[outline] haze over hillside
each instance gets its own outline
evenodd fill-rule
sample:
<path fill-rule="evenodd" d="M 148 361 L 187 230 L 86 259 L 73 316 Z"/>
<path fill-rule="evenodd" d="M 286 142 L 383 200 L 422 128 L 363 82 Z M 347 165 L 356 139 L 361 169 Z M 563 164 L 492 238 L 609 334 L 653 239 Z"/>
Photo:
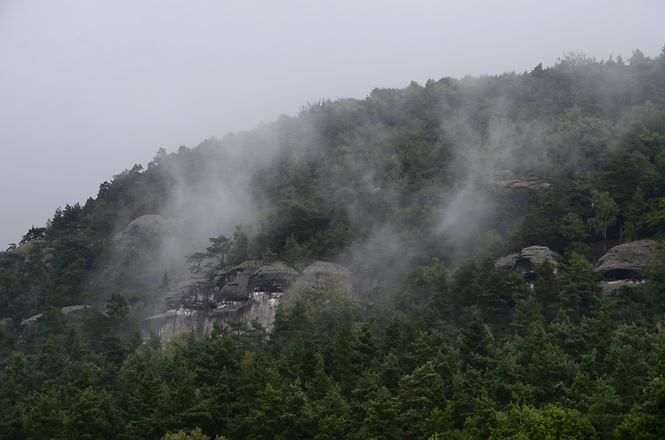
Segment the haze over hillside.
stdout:
<path fill-rule="evenodd" d="M 631 56 L 601 60 L 572 52 L 550 66 L 537 65 L 525 72 L 413 82 L 402 88 L 374 88 L 367 97 L 313 101 L 294 116 L 283 115 L 250 131 L 209 138 L 193 148 L 159 149 L 147 166 L 136 165 L 101 183 L 95 197 L 57 209 L 45 227 L 30 227 L 19 244 L 0 256 L 0 440 L 22 438 L 176 439 L 381 438 L 401 439 L 480 438 L 662 439 L 665 434 L 665 267 L 662 248 L 665 237 L 665 46 L 656 57 L 635 49 Z"/>
<path fill-rule="evenodd" d="M 476 1 L 447 4 L 438 1 L 324 2 L 284 1 L 274 5 L 251 1 L 240 4 L 206 1 L 189 4 L 159 1 L 80 4 L 54 1 L 4 1 L 0 6 L 0 46 L 5 68 L 0 71 L 0 115 L 4 121 L 0 136 L 1 187 L 0 203 L 8 213 L 0 221 L 0 249 L 19 240 L 31 226 L 41 227 L 58 206 L 83 202 L 96 195 L 100 183 L 137 163 L 146 166 L 160 147 L 173 153 L 181 144 L 191 148 L 211 136 L 221 137 L 274 121 L 280 114 L 295 116 L 303 105 L 323 99 L 364 98 L 375 87 L 404 88 L 413 80 L 423 85 L 430 79 L 529 71 L 542 62 L 546 68 L 572 50 L 600 60 L 621 55 L 627 60 L 638 47 L 648 57 L 658 56 L 665 33 L 659 21 L 665 14 L 665 6 L 660 0 L 634 0 L 630 6 L 601 1 L 536 3 L 518 0 L 504 2 Z"/>

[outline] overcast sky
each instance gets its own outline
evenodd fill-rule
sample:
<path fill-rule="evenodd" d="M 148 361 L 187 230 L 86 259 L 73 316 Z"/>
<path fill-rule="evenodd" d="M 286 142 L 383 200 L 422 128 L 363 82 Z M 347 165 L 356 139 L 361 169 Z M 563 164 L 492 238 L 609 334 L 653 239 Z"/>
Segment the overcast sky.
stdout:
<path fill-rule="evenodd" d="M 600 60 L 621 55 L 627 60 L 636 48 L 653 58 L 665 44 L 665 0 L 636 0 L 616 2 L 604 0 L 382 0 L 378 1 L 250 0 L 141 0 L 73 1 L 57 0 L 0 0 L 0 251 L 21 238 L 31 226 L 44 226 L 57 207 L 94 198 L 101 183 L 137 163 L 145 166 L 161 147 L 172 153 L 182 144 L 192 148 L 208 137 L 251 129 L 262 122 L 271 122 L 281 114 L 294 115 L 308 102 L 349 97 L 364 98 L 376 87 L 406 87 L 412 80 L 422 84 L 429 79 L 529 71 L 539 63 L 549 67 L 568 52 L 581 52 Z"/>

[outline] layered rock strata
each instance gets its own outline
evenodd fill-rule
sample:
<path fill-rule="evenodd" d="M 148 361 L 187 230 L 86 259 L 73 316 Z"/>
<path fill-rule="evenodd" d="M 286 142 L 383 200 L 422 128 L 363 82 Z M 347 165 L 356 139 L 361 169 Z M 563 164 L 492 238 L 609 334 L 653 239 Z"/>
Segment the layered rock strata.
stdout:
<path fill-rule="evenodd" d="M 177 285 L 165 296 L 166 312 L 146 318 L 142 325 L 142 335 L 145 340 L 153 333 L 165 340 L 176 333 L 185 330 L 194 330 L 201 335 L 211 331 L 215 322 L 238 321 L 248 323 L 255 319 L 266 328 L 270 328 L 274 319 L 276 308 L 282 296 L 299 277 L 307 286 L 314 287 L 323 275 L 332 274 L 340 276 L 342 280 L 350 285 L 352 275 L 347 269 L 333 263 L 315 262 L 307 268 L 301 274 L 281 261 L 268 264 L 257 261 L 247 261 L 217 273 L 212 280 L 205 278 L 192 278 Z"/>

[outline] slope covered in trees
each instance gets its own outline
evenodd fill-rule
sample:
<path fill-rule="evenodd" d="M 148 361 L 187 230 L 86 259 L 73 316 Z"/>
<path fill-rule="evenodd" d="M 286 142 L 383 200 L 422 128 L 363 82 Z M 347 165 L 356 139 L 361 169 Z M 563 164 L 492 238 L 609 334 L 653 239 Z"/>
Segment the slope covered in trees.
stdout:
<path fill-rule="evenodd" d="M 297 117 L 283 116 L 273 123 L 171 153 L 161 149 L 146 169 L 138 165 L 101 184 L 97 198 L 58 210 L 46 227 L 29 229 L 19 246 L 0 257 L 0 438 L 160 438 L 170 432 L 172 438 L 519 438 L 662 438 L 665 433 L 665 293 L 665 271 L 654 267 L 643 287 L 608 297 L 598 289 L 591 263 L 612 245 L 641 238 L 662 239 L 665 223 L 665 52 L 652 60 L 636 50 L 629 60 L 598 61 L 570 53 L 554 66 L 492 77 L 432 80 L 400 89 L 376 89 L 366 98 L 310 103 Z M 136 332 L 141 319 L 151 313 L 172 284 L 189 276 L 188 266 L 203 268 L 207 256 L 212 267 L 250 259 L 280 259 L 297 268 L 317 259 L 338 262 L 353 271 L 360 299 L 352 301 L 339 293 L 338 281 L 331 279 L 318 292 L 301 286 L 280 305 L 271 334 L 257 324 L 219 326 L 202 338 L 186 332 L 166 341 L 141 341 Z M 531 287 L 519 272 L 496 271 L 493 259 L 531 245 L 546 245 L 567 257 L 556 269 L 544 263 Z M 160 215 L 160 232 L 119 245 L 118 233 L 142 215 Z M 63 306 L 90 305 L 76 316 L 62 314 Z M 37 314 L 42 315 L 33 326 L 22 321 Z"/>

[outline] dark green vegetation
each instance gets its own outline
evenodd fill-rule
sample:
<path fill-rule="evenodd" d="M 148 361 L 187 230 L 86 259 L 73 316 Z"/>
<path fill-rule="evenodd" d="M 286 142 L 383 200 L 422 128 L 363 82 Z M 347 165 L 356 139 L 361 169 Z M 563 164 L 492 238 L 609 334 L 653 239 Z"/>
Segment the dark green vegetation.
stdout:
<path fill-rule="evenodd" d="M 294 117 L 169 154 L 162 149 L 146 169 L 137 166 L 102 184 L 96 199 L 58 210 L 45 228 L 31 228 L 24 238 L 27 260 L 21 265 L 8 257 L 0 261 L 0 438 L 123 438 L 187 438 L 272 439 L 582 438 L 665 439 L 665 270 L 654 267 L 643 287 L 607 297 L 596 286 L 590 262 L 616 243 L 642 238 L 662 239 L 665 232 L 665 52 L 653 60 L 636 51 L 626 64 L 620 59 L 601 62 L 571 54 L 549 68 L 538 66 L 528 73 L 458 80 L 447 78 L 397 90 L 376 89 L 365 99 L 314 103 Z M 301 287 L 280 305 L 270 338 L 261 326 L 221 325 L 203 338 L 184 332 L 167 341 L 140 341 L 138 325 L 174 282 L 182 280 L 192 262 L 200 269 L 207 254 L 212 268 L 252 258 L 281 259 L 298 268 L 318 258 L 346 265 L 355 275 L 360 301 L 347 299 L 334 279 L 312 292 Z M 568 257 L 556 273 L 544 264 L 532 289 L 518 271 L 508 274 L 494 269 L 494 258 L 529 245 L 546 245 Z M 113 237 L 133 219 L 155 213 L 176 223 L 178 234 L 146 236 L 123 251 L 113 250 Z M 80 304 L 94 305 L 75 318 L 63 315 L 60 308 Z M 22 320 L 42 312 L 37 324 L 20 326 Z"/>

